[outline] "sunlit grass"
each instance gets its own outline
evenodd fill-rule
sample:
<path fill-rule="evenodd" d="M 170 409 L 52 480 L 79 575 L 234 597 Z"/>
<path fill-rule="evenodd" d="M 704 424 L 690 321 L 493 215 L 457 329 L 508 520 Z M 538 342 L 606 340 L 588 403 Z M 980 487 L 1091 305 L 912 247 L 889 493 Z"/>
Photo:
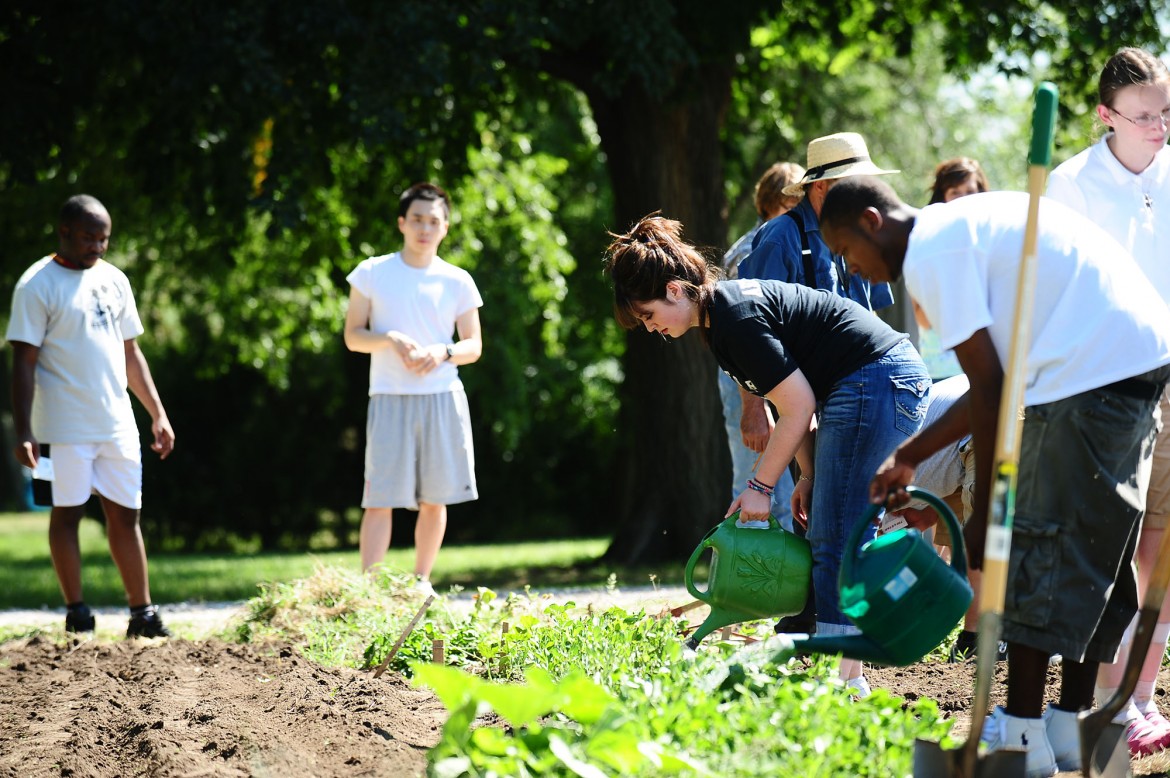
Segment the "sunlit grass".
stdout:
<path fill-rule="evenodd" d="M 215 554 L 151 554 L 148 548 L 151 592 L 155 602 L 217 601 L 246 599 L 256 595 L 259 583 L 289 581 L 309 576 L 322 565 L 357 570 L 360 560 L 356 549 L 313 553 Z M 612 571 L 589 565 L 608 548 L 608 538 L 443 547 L 433 577 L 436 586 L 464 585 L 514 588 L 568 585 L 602 585 Z M 0 514 L 0 608 L 59 607 L 62 601 L 48 552 L 48 513 Z M 86 602 L 96 606 L 124 604 L 125 599 L 118 572 L 109 555 L 102 525 L 88 518 L 82 522 L 80 534 Z M 413 568 L 413 547 L 392 548 L 385 560 L 387 568 L 408 571 Z M 636 584 L 649 583 L 647 576 L 636 574 Z"/>

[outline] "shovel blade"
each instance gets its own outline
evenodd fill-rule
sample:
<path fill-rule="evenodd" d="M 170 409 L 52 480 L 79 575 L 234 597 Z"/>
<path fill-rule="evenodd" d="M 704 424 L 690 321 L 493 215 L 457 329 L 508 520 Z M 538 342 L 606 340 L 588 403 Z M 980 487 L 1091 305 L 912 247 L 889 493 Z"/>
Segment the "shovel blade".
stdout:
<path fill-rule="evenodd" d="M 1124 725 L 1113 722 L 1109 715 L 1100 718 L 1082 714 L 1079 719 L 1084 775 L 1090 778 L 1127 778 L 1131 776 L 1129 752 Z"/>
<path fill-rule="evenodd" d="M 964 768 L 964 749 L 945 750 L 937 743 L 920 739 L 915 741 L 912 766 L 912 774 L 914 778 L 1026 778 L 1026 753 L 1023 749 L 1009 748 L 988 753 L 976 759 L 974 775 L 967 775 Z"/>

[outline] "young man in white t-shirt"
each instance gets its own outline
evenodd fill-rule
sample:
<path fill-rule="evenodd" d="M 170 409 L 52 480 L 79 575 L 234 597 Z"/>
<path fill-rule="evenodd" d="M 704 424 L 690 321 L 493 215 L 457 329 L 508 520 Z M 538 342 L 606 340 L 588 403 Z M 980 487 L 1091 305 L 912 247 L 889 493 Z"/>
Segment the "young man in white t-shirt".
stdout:
<path fill-rule="evenodd" d="M 127 388 L 138 398 L 152 418 L 153 450 L 165 459 L 174 447 L 174 433 L 136 339 L 143 331 L 129 282 L 123 272 L 103 259 L 113 224 L 105 207 L 96 198 L 79 194 L 64 203 L 58 225 L 59 250 L 33 264 L 17 282 L 6 337 L 13 349 L 12 397 L 17 459 L 43 481 L 51 481 L 50 552 L 67 607 L 66 632 L 93 632 L 96 621 L 83 599 L 78 528 L 91 494 L 98 493 L 105 516 L 109 548 L 121 575 L 131 611 L 127 637 L 169 637 L 151 599 L 145 550 L 139 526 L 142 481 L 140 440 Z"/>
<path fill-rule="evenodd" d="M 1003 629 L 1009 648 L 1007 704 L 987 718 L 983 739 L 989 749 L 1024 746 L 1030 777 L 1081 767 L 1077 712 L 1091 707 L 1098 664 L 1112 660 L 1138 604 L 1132 560 L 1143 511 L 1155 434 L 1154 410 L 1170 374 L 1170 311 L 1124 248 L 1105 232 L 1057 202 L 1041 201 L 1036 256 L 1036 282 L 1025 371 L 1025 414 Z M 857 271 L 875 281 L 905 277 L 909 292 L 920 305 L 945 348 L 953 348 L 972 386 L 963 401 L 897 449 L 874 477 L 870 496 L 879 503 L 911 482 L 917 465 L 936 450 L 969 431 L 975 440 L 976 478 L 973 513 L 965 529 L 971 566 L 982 568 L 992 464 L 1004 369 L 1009 349 L 1029 195 L 1013 192 L 983 193 L 918 210 L 904 204 L 887 184 L 870 177 L 839 184 L 828 194 L 821 219 L 827 242 Z M 1048 658 L 1063 655 L 1060 701 L 1043 709 Z"/>
<path fill-rule="evenodd" d="M 416 183 L 400 197 L 398 226 L 405 240 L 401 252 L 365 259 L 348 277 L 351 287 L 343 340 L 351 351 L 371 354 L 369 404 L 360 549 L 363 571 L 382 561 L 390 545 L 393 508 L 418 510 L 415 534 L 417 589 L 433 594 L 429 578 L 445 533 L 448 505 L 477 499 L 471 427 L 467 401 L 456 367 L 478 361 L 482 348 L 479 313 L 483 301 L 469 273 L 439 258 L 436 251 L 448 231 L 450 206 L 446 192 L 431 183 Z"/>

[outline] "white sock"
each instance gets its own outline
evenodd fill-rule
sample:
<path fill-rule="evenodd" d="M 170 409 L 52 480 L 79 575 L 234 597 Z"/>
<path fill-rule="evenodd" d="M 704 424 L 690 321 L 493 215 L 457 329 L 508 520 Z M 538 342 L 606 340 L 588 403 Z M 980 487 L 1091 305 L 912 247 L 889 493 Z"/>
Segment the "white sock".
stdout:
<path fill-rule="evenodd" d="M 1154 694 L 1156 683 L 1156 677 L 1148 679 L 1142 678 L 1135 684 L 1134 699 L 1137 708 L 1143 716 L 1150 712 L 1156 712 L 1157 708 L 1152 699 Z M 1152 668 L 1143 667 L 1143 672 L 1148 673 L 1150 669 L 1155 669 L 1160 666 L 1161 660 L 1165 653 L 1167 641 L 1170 640 L 1170 623 L 1160 621 L 1155 627 L 1151 636 L 1150 651 L 1156 653 L 1160 662 Z M 1153 664 L 1147 656 L 1147 665 Z"/>
<path fill-rule="evenodd" d="M 1133 696 L 1131 697 L 1114 718 L 1113 723 L 1124 724 L 1132 720 L 1145 718 L 1143 714 L 1135 704 Z M 1104 706 L 1113 696 L 1118 691 L 1118 687 L 1106 687 L 1096 686 L 1094 694 L 1095 698 L 1095 703 L 1098 708 Z"/>

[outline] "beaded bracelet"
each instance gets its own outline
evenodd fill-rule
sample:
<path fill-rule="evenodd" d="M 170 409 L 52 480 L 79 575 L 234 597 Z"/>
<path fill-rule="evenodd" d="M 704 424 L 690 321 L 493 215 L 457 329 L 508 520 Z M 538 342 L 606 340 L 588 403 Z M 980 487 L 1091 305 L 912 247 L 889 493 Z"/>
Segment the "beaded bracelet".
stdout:
<path fill-rule="evenodd" d="M 773 496 L 774 488 L 762 483 L 754 478 L 752 478 L 747 481 L 748 488 L 770 497 Z"/>

